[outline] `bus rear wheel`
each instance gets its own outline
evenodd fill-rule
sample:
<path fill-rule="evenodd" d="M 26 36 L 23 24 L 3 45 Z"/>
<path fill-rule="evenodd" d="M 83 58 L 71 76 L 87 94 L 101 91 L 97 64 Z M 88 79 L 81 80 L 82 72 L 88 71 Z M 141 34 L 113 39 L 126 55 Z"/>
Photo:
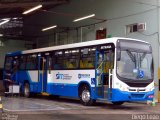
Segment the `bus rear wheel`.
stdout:
<path fill-rule="evenodd" d="M 86 106 L 92 105 L 92 104 L 96 101 L 91 98 L 91 93 L 88 86 L 87 85 L 83 85 L 80 89 L 80 97 L 79 95 L 81 103 Z"/>
<path fill-rule="evenodd" d="M 30 87 L 29 83 L 25 83 L 24 86 L 24 96 L 28 98 L 30 97 Z"/>

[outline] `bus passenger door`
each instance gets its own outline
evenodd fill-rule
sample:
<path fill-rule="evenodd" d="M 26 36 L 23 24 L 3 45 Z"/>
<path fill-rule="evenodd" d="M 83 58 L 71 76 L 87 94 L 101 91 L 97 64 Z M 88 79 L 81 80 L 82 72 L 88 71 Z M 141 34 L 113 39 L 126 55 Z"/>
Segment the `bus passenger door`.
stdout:
<path fill-rule="evenodd" d="M 100 98 L 106 99 L 110 99 L 112 95 L 112 79 L 111 72 L 113 68 L 114 58 L 114 52 L 111 50 L 101 50 L 96 52 L 96 84 L 97 96 Z"/>
<path fill-rule="evenodd" d="M 47 92 L 47 59 L 44 57 L 40 57 L 40 61 L 39 72 L 39 76 L 38 76 L 41 88 L 41 92 Z"/>
<path fill-rule="evenodd" d="M 112 50 L 108 50 L 106 51 L 105 52 L 105 58 L 106 56 L 105 61 L 105 69 L 104 67 L 105 71 L 104 75 L 105 74 L 104 87 L 105 89 L 104 88 L 105 95 L 106 95 L 108 99 L 112 99 L 112 89 L 113 79 L 112 74 L 113 76 L 112 72 L 113 74 L 114 62 L 114 51 Z"/>
<path fill-rule="evenodd" d="M 98 98 L 103 98 L 104 93 L 103 90 L 103 80 L 104 76 L 103 72 L 104 68 L 104 62 L 103 64 L 104 59 L 104 55 L 102 51 L 97 50 L 96 53 L 96 91 Z"/>

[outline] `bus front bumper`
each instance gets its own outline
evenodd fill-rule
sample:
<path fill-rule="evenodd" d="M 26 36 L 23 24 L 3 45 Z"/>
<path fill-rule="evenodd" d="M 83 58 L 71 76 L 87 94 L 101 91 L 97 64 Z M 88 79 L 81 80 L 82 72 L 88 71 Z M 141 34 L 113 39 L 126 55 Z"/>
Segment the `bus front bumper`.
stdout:
<path fill-rule="evenodd" d="M 144 101 L 151 100 L 152 101 L 154 97 L 154 90 L 149 92 L 129 92 L 121 91 L 117 89 L 112 89 L 112 96 L 110 100 L 110 101 L 114 102 L 125 101 Z"/>

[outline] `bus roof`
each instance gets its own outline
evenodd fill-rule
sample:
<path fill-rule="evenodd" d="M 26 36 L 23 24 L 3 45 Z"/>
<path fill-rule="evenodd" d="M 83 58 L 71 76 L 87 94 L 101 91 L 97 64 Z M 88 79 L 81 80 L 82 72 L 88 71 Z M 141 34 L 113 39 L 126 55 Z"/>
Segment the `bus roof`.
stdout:
<path fill-rule="evenodd" d="M 149 43 L 141 40 L 129 38 L 115 37 L 112 38 L 109 38 L 97 40 L 95 40 L 84 42 L 69 44 L 56 46 L 41 48 L 29 50 L 15 52 L 11 53 L 7 53 L 7 55 L 16 55 L 25 54 L 34 53 L 45 52 L 49 51 L 58 50 L 66 49 L 75 48 L 89 46 L 99 45 L 107 43 L 114 43 L 116 45 L 118 39 L 129 40 L 140 41 L 145 43 Z"/>

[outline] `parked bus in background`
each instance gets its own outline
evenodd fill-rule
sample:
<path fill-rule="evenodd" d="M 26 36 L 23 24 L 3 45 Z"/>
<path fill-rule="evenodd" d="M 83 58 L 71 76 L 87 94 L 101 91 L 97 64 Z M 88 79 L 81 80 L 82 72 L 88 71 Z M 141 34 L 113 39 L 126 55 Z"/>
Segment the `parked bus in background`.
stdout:
<path fill-rule="evenodd" d="M 152 50 L 151 46 L 149 43 L 139 40 L 127 38 L 109 38 L 107 39 L 97 40 L 86 42 L 64 45 L 37 49 L 29 50 L 6 54 L 4 66 L 3 78 L 6 91 L 11 80 L 15 84 L 20 85 L 21 92 L 28 98 L 32 93 L 36 94 L 43 93 L 47 93 L 51 95 L 64 96 L 68 97 L 79 98 L 83 105 L 91 105 L 97 100 L 106 100 L 118 105 L 128 101 L 142 101 L 153 100 L 154 94 L 154 78 Z"/>

